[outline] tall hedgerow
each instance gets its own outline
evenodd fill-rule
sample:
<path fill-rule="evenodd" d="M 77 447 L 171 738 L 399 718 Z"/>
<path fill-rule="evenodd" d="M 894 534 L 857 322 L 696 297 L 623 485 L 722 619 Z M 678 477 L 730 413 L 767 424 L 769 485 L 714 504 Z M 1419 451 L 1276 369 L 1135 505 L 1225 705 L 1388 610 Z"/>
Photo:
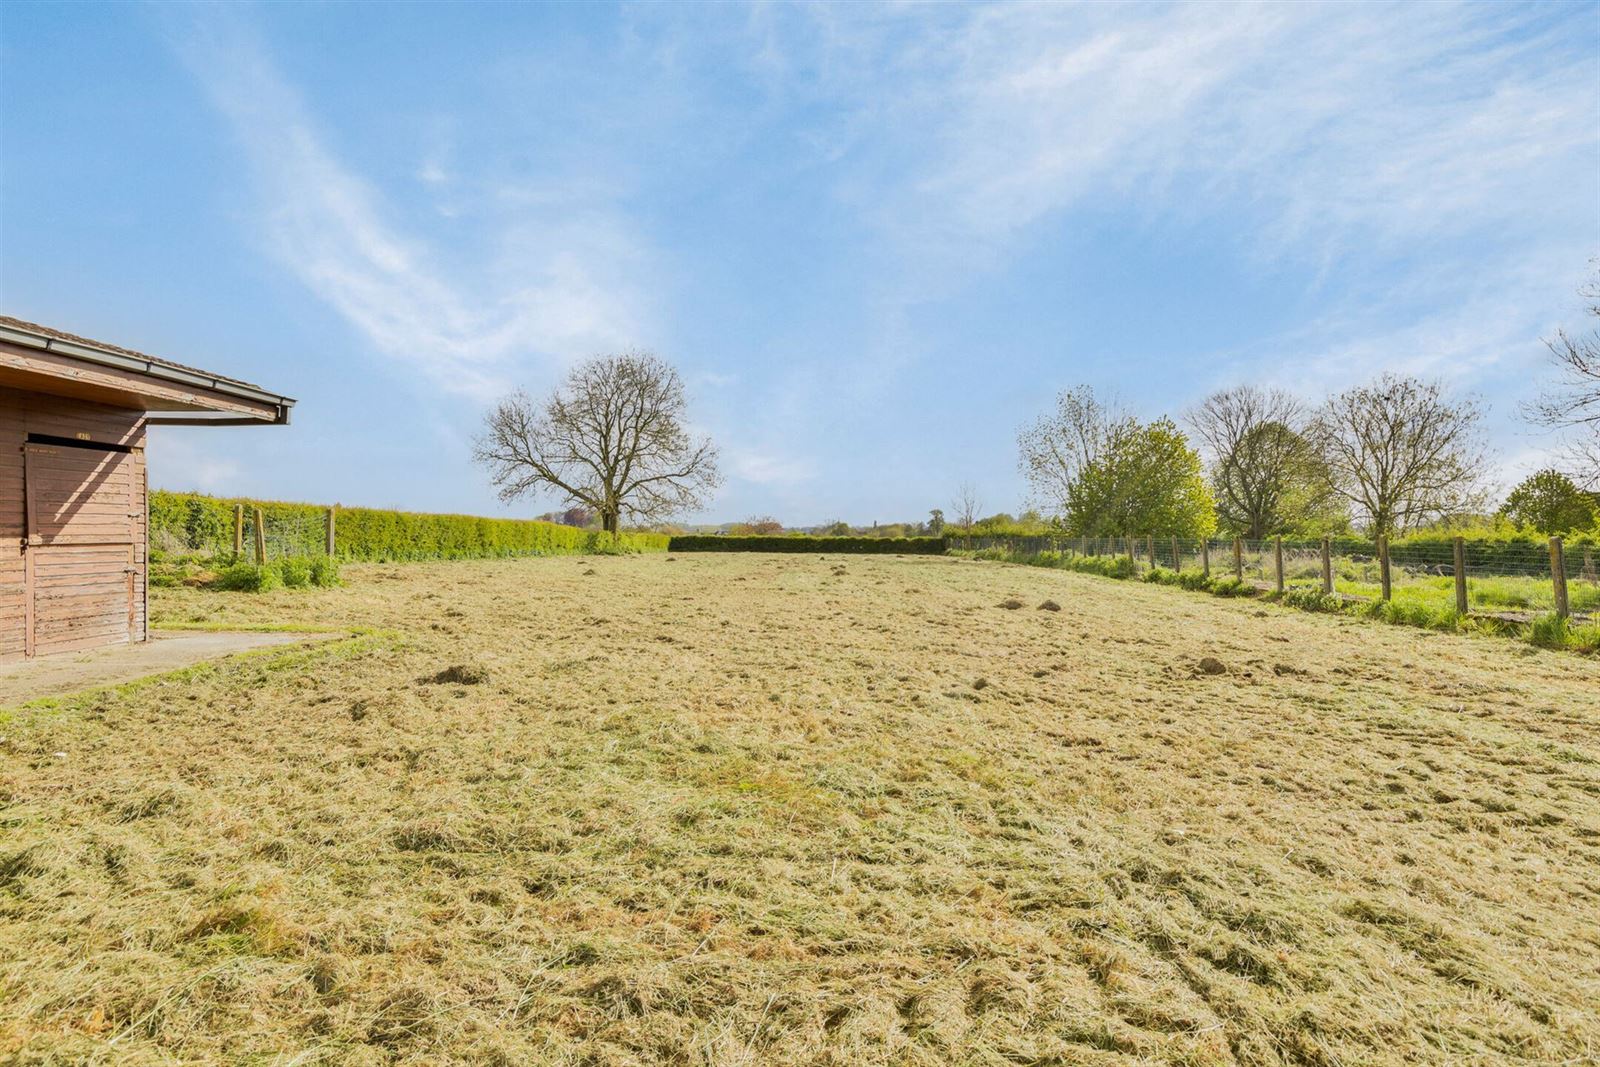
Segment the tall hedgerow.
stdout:
<path fill-rule="evenodd" d="M 335 553 L 344 560 L 394 561 L 612 552 L 665 551 L 668 535 L 628 531 L 614 535 L 541 521 L 340 507 L 335 514 Z M 313 557 L 325 553 L 325 505 L 251 500 L 157 490 L 150 493 L 150 532 L 153 547 L 172 552 L 231 558 L 235 504 L 261 510 L 273 549 L 292 555 Z"/>

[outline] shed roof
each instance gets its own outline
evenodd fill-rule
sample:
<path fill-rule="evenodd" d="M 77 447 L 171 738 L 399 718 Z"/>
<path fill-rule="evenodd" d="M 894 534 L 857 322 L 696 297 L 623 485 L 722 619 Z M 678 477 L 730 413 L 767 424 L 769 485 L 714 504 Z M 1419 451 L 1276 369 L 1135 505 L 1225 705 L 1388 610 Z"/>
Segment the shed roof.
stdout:
<path fill-rule="evenodd" d="M 126 356 L 152 364 L 182 371 L 223 382 L 259 389 L 257 385 L 117 345 L 88 338 L 52 327 L 0 314 L 0 325 L 47 337 Z"/>
<path fill-rule="evenodd" d="M 10 356 L 0 347 L 0 364 L 11 363 L 10 371 L 25 388 L 35 381 L 53 392 L 70 386 L 75 395 L 117 403 L 130 403 L 154 411 L 197 411 L 226 416 L 237 421 L 286 422 L 294 401 L 245 381 L 12 316 L 0 315 L 0 346 L 13 345 Z"/>

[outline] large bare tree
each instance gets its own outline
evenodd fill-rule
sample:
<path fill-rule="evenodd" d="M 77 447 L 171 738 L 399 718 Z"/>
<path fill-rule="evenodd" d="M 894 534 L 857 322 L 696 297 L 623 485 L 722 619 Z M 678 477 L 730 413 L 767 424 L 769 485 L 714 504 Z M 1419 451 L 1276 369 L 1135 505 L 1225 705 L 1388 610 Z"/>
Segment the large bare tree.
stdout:
<path fill-rule="evenodd" d="M 692 437 L 685 425 L 686 401 L 682 380 L 674 368 L 649 353 L 629 352 L 596 358 L 575 367 L 551 395 L 538 404 L 520 390 L 500 402 L 487 416 L 484 432 L 475 441 L 474 458 L 487 467 L 503 501 L 540 491 L 553 491 L 572 504 L 587 506 L 599 514 L 604 531 L 616 533 L 624 515 L 635 521 L 656 521 L 702 505 L 721 482 L 715 445 L 708 439 Z"/>
<path fill-rule="evenodd" d="M 1399 534 L 1433 519 L 1472 510 L 1483 505 L 1482 476 L 1485 458 L 1481 442 L 1482 407 L 1473 399 L 1450 399 L 1439 382 L 1385 373 L 1373 382 L 1331 396 L 1312 418 L 1308 433 L 1326 463 L 1331 490 L 1346 498 L 1374 536 Z"/>
<path fill-rule="evenodd" d="M 1244 385 L 1213 393 L 1187 414 L 1187 420 L 1203 442 L 1211 470 L 1211 485 L 1221 529 L 1255 540 L 1325 520 L 1340 509 L 1331 505 L 1324 465 L 1304 435 L 1305 408 L 1295 397 L 1283 390 Z"/>
<path fill-rule="evenodd" d="M 1528 408 L 1529 416 L 1543 425 L 1572 431 L 1567 443 L 1580 483 L 1589 488 L 1600 488 L 1600 329 L 1577 335 L 1559 329 L 1546 343 L 1559 370 L 1559 381 Z M 1600 273 L 1579 291 L 1585 302 L 1584 314 L 1600 319 Z"/>

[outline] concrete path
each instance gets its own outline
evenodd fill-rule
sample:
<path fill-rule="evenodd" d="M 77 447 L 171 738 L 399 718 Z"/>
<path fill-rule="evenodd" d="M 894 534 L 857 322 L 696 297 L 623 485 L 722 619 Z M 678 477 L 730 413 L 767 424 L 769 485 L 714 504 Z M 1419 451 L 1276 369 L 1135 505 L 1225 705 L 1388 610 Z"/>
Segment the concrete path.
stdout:
<path fill-rule="evenodd" d="M 150 640 L 140 644 L 114 646 L 77 653 L 66 653 L 0 665 L 0 707 L 7 707 L 45 697 L 58 696 L 171 671 L 246 650 L 331 639 L 344 635 L 331 633 L 165 631 L 152 631 Z"/>

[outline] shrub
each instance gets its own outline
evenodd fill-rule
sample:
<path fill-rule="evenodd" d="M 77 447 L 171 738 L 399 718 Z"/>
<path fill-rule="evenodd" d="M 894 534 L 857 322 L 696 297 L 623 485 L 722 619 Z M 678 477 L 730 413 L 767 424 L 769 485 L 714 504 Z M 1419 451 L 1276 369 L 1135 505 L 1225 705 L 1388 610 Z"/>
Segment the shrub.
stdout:
<path fill-rule="evenodd" d="M 1574 624 L 1570 619 L 1551 614 L 1535 619 L 1528 627 L 1526 634 L 1528 640 L 1536 646 L 1552 649 L 1564 649 L 1589 653 L 1600 652 L 1600 622 Z"/>
<path fill-rule="evenodd" d="M 1321 612 L 1341 612 L 1344 608 L 1344 601 L 1336 595 L 1324 593 L 1321 589 L 1305 586 L 1287 588 L 1282 598 L 1282 603 L 1303 610 Z"/>
<path fill-rule="evenodd" d="M 1125 556 L 1072 556 L 1063 559 L 1060 565 L 1066 569 L 1118 579 L 1130 579 L 1135 577 L 1136 569 L 1134 561 Z"/>
<path fill-rule="evenodd" d="M 227 566 L 220 571 L 215 584 L 217 588 L 225 590 L 260 593 L 269 591 L 282 585 L 282 576 L 278 567 L 270 563 L 262 566 L 241 562 Z"/>
<path fill-rule="evenodd" d="M 304 557 L 289 557 L 277 562 L 284 586 L 292 588 L 304 587 L 310 584 L 311 578 L 311 561 Z"/>
<path fill-rule="evenodd" d="M 1452 608 L 1445 608 L 1419 601 L 1398 598 L 1387 602 L 1379 600 L 1369 601 L 1362 604 L 1359 610 L 1361 614 L 1392 624 L 1439 630 L 1453 631 L 1461 628 L 1461 619 Z"/>
<path fill-rule="evenodd" d="M 667 544 L 667 551 L 682 552 L 708 551 L 719 552 L 777 552 L 895 554 L 944 554 L 947 546 L 945 538 L 924 537 L 908 538 L 840 537 L 795 535 L 761 536 L 674 535 Z"/>
<path fill-rule="evenodd" d="M 1254 585 L 1236 578 L 1231 577 L 1211 582 L 1210 590 L 1213 594 L 1225 597 L 1251 597 L 1257 595 L 1260 591 Z"/>
<path fill-rule="evenodd" d="M 1530 624 L 1527 635 L 1530 642 L 1536 646 L 1554 649 L 1563 649 L 1567 647 L 1570 636 L 1570 624 L 1566 618 L 1552 614 L 1538 618 Z"/>
<path fill-rule="evenodd" d="M 339 574 L 337 561 L 333 558 L 325 555 L 312 557 L 310 564 L 310 580 L 312 585 L 320 587 L 331 587 L 339 584 Z"/>

